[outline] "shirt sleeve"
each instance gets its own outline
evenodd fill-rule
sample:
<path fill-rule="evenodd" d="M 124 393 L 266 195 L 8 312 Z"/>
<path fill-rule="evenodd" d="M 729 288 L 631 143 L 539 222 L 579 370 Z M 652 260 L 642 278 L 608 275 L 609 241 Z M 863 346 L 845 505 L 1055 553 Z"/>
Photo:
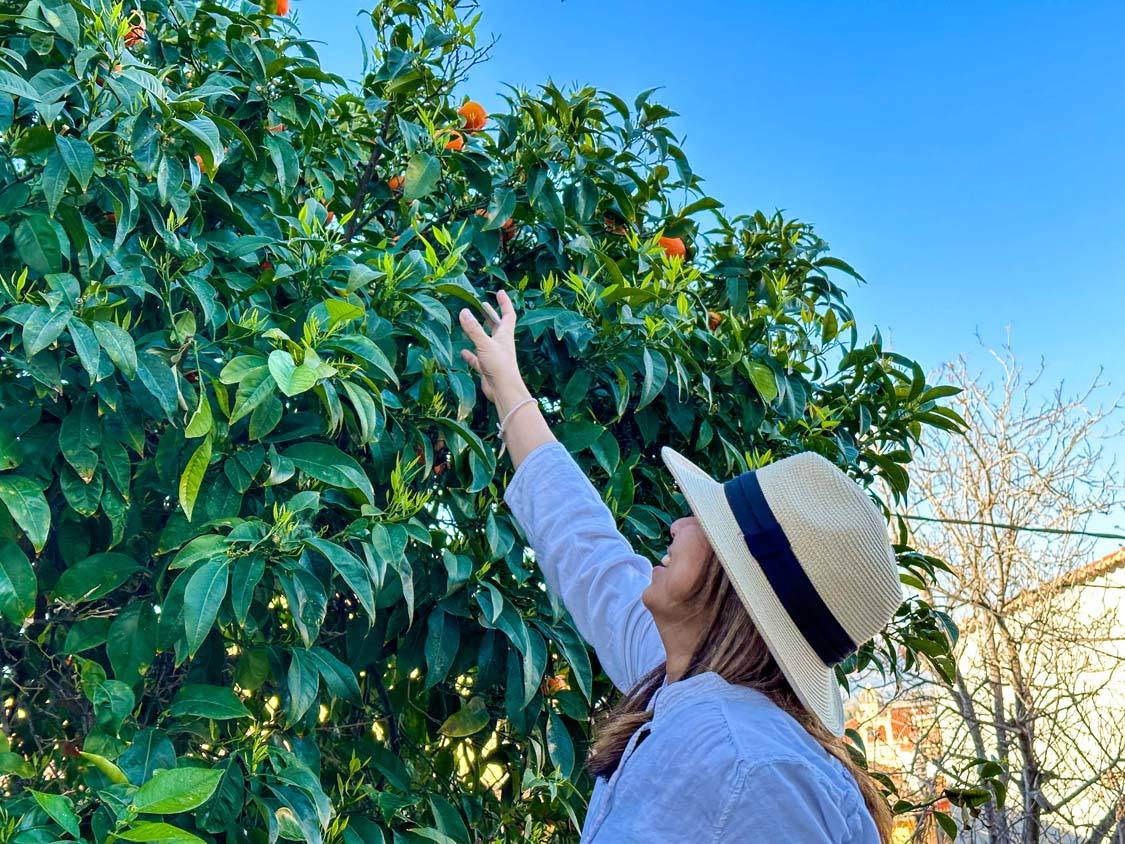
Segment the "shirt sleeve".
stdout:
<path fill-rule="evenodd" d="M 808 764 L 796 759 L 755 764 L 740 771 L 720 816 L 716 843 L 777 840 L 780 832 L 788 844 L 844 844 L 877 844 L 879 836 L 870 837 L 866 833 L 874 833 L 874 823 L 863 825 L 860 812 L 866 812 L 851 795 L 842 792 Z"/>
<path fill-rule="evenodd" d="M 620 691 L 628 691 L 640 677 L 667 658 L 653 618 L 640 596 L 652 579 L 652 563 L 636 553 L 617 529 L 609 509 L 563 443 L 552 440 L 537 447 L 520 463 L 503 496 L 533 550 L 549 589 L 560 597 L 583 638 L 592 645 L 605 672 Z"/>

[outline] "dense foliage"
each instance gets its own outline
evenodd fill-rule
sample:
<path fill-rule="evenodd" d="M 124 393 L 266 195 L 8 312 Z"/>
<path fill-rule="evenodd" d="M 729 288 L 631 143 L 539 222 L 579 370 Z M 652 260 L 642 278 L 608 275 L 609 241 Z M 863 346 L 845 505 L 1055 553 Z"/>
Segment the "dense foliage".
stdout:
<path fill-rule="evenodd" d="M 187 0 L 0 0 L 0 797 L 0 840 L 357 842 L 575 840 L 591 783 L 580 767 L 592 709 L 614 693 L 557 600 L 547 593 L 501 496 L 512 470 L 496 459 L 495 417 L 457 351 L 466 342 L 450 315 L 506 287 L 523 315 L 517 343 L 531 393 L 549 401 L 556 432 L 592 476 L 636 549 L 660 557 L 670 521 L 685 511 L 657 451 L 666 442 L 722 477 L 803 448 L 822 452 L 863 482 L 902 496 L 922 428 L 960 425 L 914 362 L 861 337 L 836 280 L 854 274 L 805 224 L 762 215 L 727 217 L 703 189 L 665 121 L 674 114 L 643 93 L 631 104 L 598 89 L 511 91 L 502 115 L 461 107 L 466 75 L 488 50 L 475 40 L 476 10 L 453 0 L 379 3 L 371 15 L 376 41 L 360 89 L 326 73 L 280 5 Z M 921 655 L 947 666 L 947 622 L 917 598 L 905 604 L 889 632 L 842 666 L 841 677 L 877 664 L 888 671 Z M 899 546 L 905 581 L 921 586 L 938 563 Z"/>

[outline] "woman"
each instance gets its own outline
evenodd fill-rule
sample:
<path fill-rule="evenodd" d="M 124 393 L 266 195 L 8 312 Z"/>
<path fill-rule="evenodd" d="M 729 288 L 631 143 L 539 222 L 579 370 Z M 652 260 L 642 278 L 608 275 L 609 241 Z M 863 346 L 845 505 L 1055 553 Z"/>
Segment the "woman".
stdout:
<path fill-rule="evenodd" d="M 841 742 L 844 712 L 833 667 L 887 625 L 902 599 L 895 560 L 881 516 L 866 493 L 825 458 L 810 453 L 794 455 L 720 484 L 674 450 L 664 446 L 661 454 L 693 513 L 671 523 L 669 551 L 658 567 L 633 552 L 599 495 L 566 449 L 553 435 L 520 375 L 515 352 L 516 314 L 506 291 L 497 293 L 501 314 L 485 303 L 491 334 L 464 308 L 460 324 L 475 348 L 461 355 L 480 375 L 484 394 L 498 409 L 500 432 L 516 470 L 503 495 L 530 543 L 548 587 L 561 597 L 582 636 L 594 647 L 604 670 L 625 697 L 595 728 L 596 739 L 586 766 L 597 779 L 582 832 L 582 842 L 831 842 L 869 844 L 890 841 L 891 814 L 870 776 L 853 764 Z"/>

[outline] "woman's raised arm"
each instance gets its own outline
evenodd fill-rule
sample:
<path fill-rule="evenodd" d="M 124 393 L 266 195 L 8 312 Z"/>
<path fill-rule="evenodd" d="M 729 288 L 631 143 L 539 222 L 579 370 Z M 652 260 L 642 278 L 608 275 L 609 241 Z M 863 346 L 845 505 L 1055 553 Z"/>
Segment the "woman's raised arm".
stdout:
<path fill-rule="evenodd" d="M 652 579 L 652 564 L 635 552 L 617 528 L 607 506 L 565 447 L 557 440 L 525 385 L 517 365 L 514 345 L 515 311 L 505 291 L 498 292 L 502 316 L 486 304 L 493 333 L 489 336 L 466 308 L 460 314 L 461 323 L 476 351 L 463 350 L 462 355 L 481 376 L 483 392 L 495 404 L 504 428 L 504 439 L 516 471 L 503 495 L 530 544 L 549 588 L 561 598 L 582 637 L 594 647 L 604 670 L 620 691 L 626 691 L 644 674 L 665 659 L 664 648 L 652 617 L 640 596 Z"/>

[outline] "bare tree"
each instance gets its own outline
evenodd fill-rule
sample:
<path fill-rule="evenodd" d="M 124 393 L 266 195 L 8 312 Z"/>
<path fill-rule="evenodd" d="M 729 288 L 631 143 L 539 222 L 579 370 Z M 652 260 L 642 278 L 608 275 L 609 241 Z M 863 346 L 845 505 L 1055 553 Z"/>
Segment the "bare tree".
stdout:
<path fill-rule="evenodd" d="M 917 466 L 914 513 L 936 521 L 911 521 L 918 547 L 949 562 L 955 576 L 942 578 L 932 599 L 956 620 L 961 630 L 954 687 L 930 683 L 943 750 L 930 769 L 950 784 L 974 782 L 982 764 L 1000 764 L 999 790 L 988 800 L 967 840 L 1004 844 L 1063 842 L 1125 841 L 1125 628 L 1117 610 L 1125 583 L 1125 550 L 1093 563 L 1095 539 L 1075 532 L 1090 530 L 1091 519 L 1121 506 L 1116 462 L 1106 454 L 1107 440 L 1118 436 L 1121 401 L 1097 404 L 1105 388 L 1098 378 L 1075 395 L 1042 386 L 1043 366 L 1029 378 L 1007 346 L 992 355 L 1003 376 L 996 383 L 971 372 L 964 358 L 946 366 L 940 381 L 963 388 L 951 403 L 968 423 L 967 435 L 934 437 Z M 1049 532 L 1018 530 L 1029 525 Z"/>

